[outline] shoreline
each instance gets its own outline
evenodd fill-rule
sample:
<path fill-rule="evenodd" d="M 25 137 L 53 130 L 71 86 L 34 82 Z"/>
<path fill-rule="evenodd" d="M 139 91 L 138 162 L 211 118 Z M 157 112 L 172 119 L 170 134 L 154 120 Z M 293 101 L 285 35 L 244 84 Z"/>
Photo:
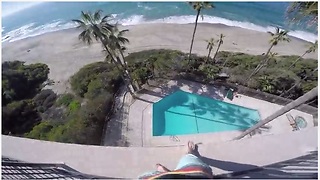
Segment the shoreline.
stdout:
<path fill-rule="evenodd" d="M 2 42 L 2 45 L 4 45 L 17 42 L 20 41 L 26 40 L 32 38 L 38 37 L 39 36 L 43 36 L 55 33 L 61 32 L 74 31 L 78 29 L 75 27 L 70 27 L 72 28 L 63 29 L 45 33 L 33 36 L 23 38 L 23 39 L 16 40 L 12 42 L 6 41 Z M 234 26 L 229 26 L 224 24 L 218 23 L 213 24 L 211 23 L 204 23 L 200 22 L 199 24 L 198 22 L 198 26 L 205 26 L 219 28 L 239 28 L 245 30 L 258 32 L 263 33 L 267 33 L 261 31 L 250 29 Z M 128 25 L 122 26 L 124 25 L 120 25 L 118 26 L 124 29 L 125 29 L 128 27 L 144 25 L 162 24 L 181 25 L 193 25 L 194 27 L 194 23 L 181 24 L 167 23 L 142 23 L 140 24 L 132 25 Z M 309 43 L 313 43 L 308 41 L 294 36 L 288 35 L 291 39 L 293 39 L 304 42 Z M 293 31 L 288 31 L 291 32 Z"/>
<path fill-rule="evenodd" d="M 74 28 L 70 28 L 23 39 L 14 42 L 2 43 L 2 61 L 16 60 L 25 61 L 27 64 L 40 62 L 48 65 L 50 69 L 49 78 L 56 82 L 51 88 L 58 93 L 62 93 L 69 91 L 68 87 L 68 79 L 81 68 L 87 64 L 99 61 L 103 61 L 104 57 L 101 45 L 94 41 L 89 47 L 77 39 L 80 30 Z M 126 36 L 130 42 L 127 46 L 127 51 L 125 54 L 143 50 L 156 49 L 173 49 L 185 52 L 189 51 L 194 24 L 172 24 L 165 23 L 161 24 L 144 24 L 128 26 L 120 26 L 120 29 L 130 29 Z M 270 35 L 267 33 L 236 27 L 232 27 L 222 24 L 199 23 L 196 34 L 194 44 L 193 53 L 204 56 L 207 56 L 206 40 L 212 37 L 218 40 L 218 35 L 222 33 L 226 36 L 222 45 L 220 51 L 240 52 L 249 54 L 258 55 L 266 52 L 269 46 L 268 42 Z M 302 55 L 307 49 L 308 42 L 297 38 L 291 38 L 291 43 L 280 43 L 273 48 L 272 52 L 276 52 L 280 55 Z M 308 54 L 304 58 L 310 58 L 317 59 L 317 52 Z"/>

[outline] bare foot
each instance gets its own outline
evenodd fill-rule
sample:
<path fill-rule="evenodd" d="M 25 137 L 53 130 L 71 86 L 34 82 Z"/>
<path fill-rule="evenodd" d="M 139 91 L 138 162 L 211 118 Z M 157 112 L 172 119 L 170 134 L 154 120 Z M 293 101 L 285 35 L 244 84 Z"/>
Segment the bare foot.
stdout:
<path fill-rule="evenodd" d="M 195 152 L 195 146 L 194 142 L 190 141 L 188 141 L 188 147 L 187 154 L 194 154 Z"/>

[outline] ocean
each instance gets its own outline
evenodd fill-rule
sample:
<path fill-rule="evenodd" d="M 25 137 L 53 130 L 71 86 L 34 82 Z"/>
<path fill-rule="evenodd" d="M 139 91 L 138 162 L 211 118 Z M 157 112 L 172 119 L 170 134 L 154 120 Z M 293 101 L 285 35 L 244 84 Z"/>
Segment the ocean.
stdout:
<path fill-rule="evenodd" d="M 76 26 L 71 20 L 80 18 L 80 11 L 89 11 L 93 12 L 99 9 L 103 10 L 103 14 L 111 14 L 114 18 L 113 22 L 118 22 L 123 25 L 134 25 L 146 23 L 174 23 L 183 24 L 194 23 L 196 12 L 185 2 L 41 2 L 34 3 L 6 2 L 2 2 L 2 42 L 11 42 L 55 31 L 72 28 Z M 221 24 L 264 32 L 273 30 L 276 25 L 282 29 L 290 30 L 289 35 L 311 42 L 317 41 L 317 28 L 304 25 L 290 24 L 286 18 L 285 12 L 290 3 L 286 2 L 216 2 L 214 3 L 215 9 L 203 10 L 203 19 L 199 17 L 199 23 Z"/>

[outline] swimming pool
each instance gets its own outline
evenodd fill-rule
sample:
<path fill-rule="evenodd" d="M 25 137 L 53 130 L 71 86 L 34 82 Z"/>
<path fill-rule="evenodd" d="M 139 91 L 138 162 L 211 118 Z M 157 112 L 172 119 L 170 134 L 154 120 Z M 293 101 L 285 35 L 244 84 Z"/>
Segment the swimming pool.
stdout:
<path fill-rule="evenodd" d="M 257 110 L 247 108 L 202 96 L 179 90 L 153 104 L 153 118 L 152 122 L 153 126 L 153 136 L 159 136 L 180 135 L 193 134 L 239 130 L 244 130 L 249 128 L 255 124 L 260 120 L 260 116 Z"/>

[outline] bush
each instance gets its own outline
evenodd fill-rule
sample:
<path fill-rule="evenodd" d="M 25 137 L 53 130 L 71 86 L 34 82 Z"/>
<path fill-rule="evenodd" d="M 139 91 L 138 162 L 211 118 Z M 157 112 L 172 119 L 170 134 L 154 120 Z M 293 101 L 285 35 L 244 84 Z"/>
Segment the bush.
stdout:
<path fill-rule="evenodd" d="M 148 69 L 145 67 L 141 67 L 133 71 L 132 76 L 133 79 L 139 82 L 139 84 L 143 84 L 146 83 L 147 79 L 148 81 Z"/>
<path fill-rule="evenodd" d="M 36 109 L 36 104 L 32 101 L 34 100 L 23 100 L 21 101 L 14 101 L 6 106 L 2 108 L 2 133 L 5 134 L 9 134 L 10 131 L 12 135 L 13 134 L 16 135 L 20 135 L 30 131 L 41 119 Z"/>
<path fill-rule="evenodd" d="M 98 63 L 93 63 L 85 66 L 79 70 L 76 74 L 71 77 L 71 85 L 74 92 L 81 97 L 85 97 L 85 94 L 88 93 L 86 96 L 92 98 L 96 96 L 96 92 L 100 92 L 104 90 L 114 93 L 116 91 L 123 81 L 119 73 L 113 64 L 109 64 L 105 62 L 96 62 Z M 90 90 L 89 88 L 90 85 Z"/>
<path fill-rule="evenodd" d="M 207 79 L 212 79 L 216 78 L 221 69 L 220 67 L 209 64 L 202 64 L 201 66 L 200 64 L 199 70 L 204 74 Z"/>
<path fill-rule="evenodd" d="M 41 123 L 33 127 L 32 131 L 31 131 L 28 133 L 26 133 L 25 137 L 35 139 L 44 140 L 48 140 L 48 134 L 54 127 L 54 125 L 49 121 L 42 121 Z"/>
<path fill-rule="evenodd" d="M 75 98 L 76 97 L 72 94 L 68 93 L 66 94 L 62 94 L 57 100 L 56 104 L 59 106 L 63 105 L 65 106 L 69 106 L 69 105 Z"/>
<path fill-rule="evenodd" d="M 260 56 L 250 55 L 242 53 L 228 53 L 230 54 L 226 57 L 225 64 L 226 62 L 225 66 L 233 68 L 241 65 L 242 69 L 253 69 L 259 64 L 262 59 L 262 57 Z"/>
<path fill-rule="evenodd" d="M 180 71 L 185 63 L 180 63 L 183 62 L 186 56 L 185 54 L 179 51 L 173 50 L 159 49 L 161 50 L 149 50 L 132 53 L 128 56 L 126 58 L 131 73 L 134 73 L 134 75 L 138 81 L 145 81 L 149 78 L 153 76 L 166 77 L 170 77 L 170 73 L 171 74 L 176 71 Z"/>
<path fill-rule="evenodd" d="M 92 99 L 97 96 L 103 92 L 104 92 L 108 85 L 104 84 L 101 80 L 100 77 L 99 79 L 92 80 L 88 85 L 88 89 L 86 93 L 84 94 L 85 98 L 90 99 Z"/>
<path fill-rule="evenodd" d="M 20 61 L 12 61 L 8 62 L 2 62 L 2 90 L 3 106 L 15 100 L 20 100 L 33 97 L 40 91 L 42 87 L 42 83 L 48 79 L 49 69 L 47 65 L 39 63 L 27 65 Z"/>
<path fill-rule="evenodd" d="M 112 106 L 113 98 L 111 94 L 104 93 L 91 100 L 89 100 L 87 104 L 81 107 L 79 105 L 77 102 L 72 102 L 68 105 L 73 107 L 72 103 L 77 108 L 81 108 L 77 111 L 74 111 L 74 113 L 69 114 L 67 118 L 68 120 L 63 124 L 55 125 L 51 122 L 40 124 L 31 132 L 26 136 L 28 137 L 35 138 L 40 137 L 46 140 L 53 141 L 68 143 L 99 145 L 101 141 L 104 124 L 107 117 L 110 113 Z"/>
<path fill-rule="evenodd" d="M 112 94 L 116 93 L 119 88 L 123 82 L 122 78 L 119 75 L 117 71 L 109 71 L 111 72 L 104 73 L 100 75 L 95 79 L 91 81 L 88 85 L 88 89 L 84 96 L 88 99 L 93 99 L 101 94 L 105 92 Z"/>
<path fill-rule="evenodd" d="M 43 90 L 33 98 L 34 101 L 37 106 L 38 109 L 41 109 L 42 112 L 46 111 L 49 108 L 53 105 L 57 97 L 57 96 L 52 90 L 48 89 L 44 90 Z"/>
<path fill-rule="evenodd" d="M 81 105 L 80 102 L 76 101 L 78 100 L 73 100 L 68 106 L 69 113 L 70 112 L 72 113 L 80 109 Z"/>

